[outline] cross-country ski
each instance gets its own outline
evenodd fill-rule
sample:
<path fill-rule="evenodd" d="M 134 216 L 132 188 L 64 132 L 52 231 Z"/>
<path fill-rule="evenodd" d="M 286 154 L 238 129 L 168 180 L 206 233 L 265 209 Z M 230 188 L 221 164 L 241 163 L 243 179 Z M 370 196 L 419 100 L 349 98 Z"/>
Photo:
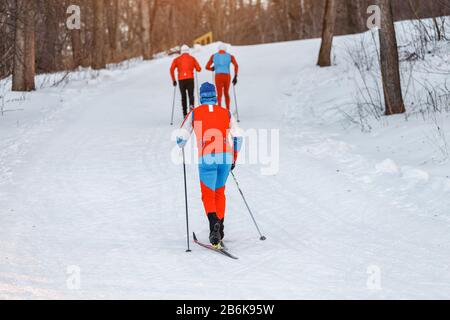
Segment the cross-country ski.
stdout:
<path fill-rule="evenodd" d="M 200 246 L 209 250 L 214 251 L 230 258 L 235 259 L 237 260 L 238 258 L 230 253 L 228 250 L 228 248 L 222 243 L 217 244 L 219 245 L 214 246 L 210 244 L 205 244 L 199 241 L 196 236 L 194 232 L 193 235 L 193 237 L 194 243 L 198 244 Z"/>

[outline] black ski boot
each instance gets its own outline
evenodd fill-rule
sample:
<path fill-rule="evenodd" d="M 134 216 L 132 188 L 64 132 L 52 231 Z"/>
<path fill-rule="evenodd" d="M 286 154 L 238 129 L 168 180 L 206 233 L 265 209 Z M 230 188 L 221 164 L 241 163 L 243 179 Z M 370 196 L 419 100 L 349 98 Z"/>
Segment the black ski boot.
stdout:
<path fill-rule="evenodd" d="M 220 220 L 220 230 L 221 242 L 224 239 L 224 218 Z"/>
<path fill-rule="evenodd" d="M 221 232 L 220 234 L 221 227 L 221 223 L 216 214 L 217 213 L 208 213 L 208 217 L 210 226 L 210 234 L 209 238 L 210 242 L 213 246 L 216 246 L 220 244 L 221 238 Z"/>

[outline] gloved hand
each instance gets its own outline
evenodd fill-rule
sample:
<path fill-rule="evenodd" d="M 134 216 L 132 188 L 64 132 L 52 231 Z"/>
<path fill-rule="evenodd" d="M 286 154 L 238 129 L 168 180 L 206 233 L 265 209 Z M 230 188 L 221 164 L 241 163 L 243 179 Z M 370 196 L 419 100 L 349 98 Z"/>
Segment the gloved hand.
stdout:
<path fill-rule="evenodd" d="M 235 168 L 236 163 L 234 162 L 233 162 L 231 167 L 231 171 L 233 171 Z"/>
<path fill-rule="evenodd" d="M 215 68 L 214 65 L 211 69 L 214 73 L 215 69 Z"/>
<path fill-rule="evenodd" d="M 236 75 L 233 80 L 232 82 L 234 86 L 236 86 L 238 82 L 237 75 Z"/>
<path fill-rule="evenodd" d="M 177 141 L 176 139 L 177 144 L 180 148 L 184 148 L 187 143 L 187 141 L 180 137 L 177 137 Z"/>
<path fill-rule="evenodd" d="M 173 81 L 173 86 L 176 87 L 177 85 L 177 81 Z"/>

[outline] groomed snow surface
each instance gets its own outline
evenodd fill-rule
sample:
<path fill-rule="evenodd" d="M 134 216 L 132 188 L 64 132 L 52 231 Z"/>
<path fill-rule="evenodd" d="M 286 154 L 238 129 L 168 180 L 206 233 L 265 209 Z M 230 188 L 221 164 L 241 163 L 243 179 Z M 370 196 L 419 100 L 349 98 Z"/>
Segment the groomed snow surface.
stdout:
<path fill-rule="evenodd" d="M 173 127 L 169 126 L 173 90 L 169 75 L 171 56 L 147 62 L 137 61 L 99 72 L 83 71 L 72 74 L 56 87 L 51 85 L 59 75 L 39 77 L 39 91 L 23 95 L 7 91 L 5 113 L 0 118 L 0 299 L 124 298 L 177 299 L 266 299 L 339 298 L 361 299 L 450 298 L 450 192 L 449 163 L 442 150 L 435 122 L 413 114 L 371 120 L 371 130 L 363 130 L 348 120 L 347 114 L 352 112 L 357 90 L 357 72 L 348 58 L 348 45 L 361 36 L 355 35 L 335 39 L 335 66 L 323 70 L 315 66 L 320 40 L 311 40 L 232 48 L 241 68 L 237 92 L 242 129 L 279 129 L 279 170 L 263 174 L 267 164 L 239 164 L 235 173 L 267 241 L 261 242 L 233 181 L 229 180 L 227 187 L 228 204 L 225 230 L 228 247 L 240 259 L 235 261 L 191 244 L 192 252 L 186 253 L 184 195 L 182 166 L 171 159 L 181 157 L 171 138 Z M 201 203 L 197 167 L 192 163 L 187 167 L 190 217 L 190 229 L 207 242 L 208 224 Z M 217 46 L 197 48 L 194 53 L 203 67 Z M 436 115 L 448 140 L 450 121 L 446 113 Z M 178 93 L 175 124 L 182 120 Z M 198 81 L 211 81 L 211 73 L 203 71 Z M 450 54 L 448 43 L 444 42 L 443 53 Z"/>

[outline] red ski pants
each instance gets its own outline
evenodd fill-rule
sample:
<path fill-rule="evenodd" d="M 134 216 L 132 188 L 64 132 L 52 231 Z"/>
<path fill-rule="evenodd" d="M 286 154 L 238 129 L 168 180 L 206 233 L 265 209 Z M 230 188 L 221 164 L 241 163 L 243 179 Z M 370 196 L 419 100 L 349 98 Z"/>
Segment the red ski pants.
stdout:
<path fill-rule="evenodd" d="M 218 98 L 218 102 L 219 106 L 222 106 L 222 97 L 224 94 L 225 98 L 226 106 L 229 111 L 230 107 L 230 97 L 229 92 L 231 81 L 231 75 L 229 74 L 216 74 L 215 79 L 217 91 Z"/>

